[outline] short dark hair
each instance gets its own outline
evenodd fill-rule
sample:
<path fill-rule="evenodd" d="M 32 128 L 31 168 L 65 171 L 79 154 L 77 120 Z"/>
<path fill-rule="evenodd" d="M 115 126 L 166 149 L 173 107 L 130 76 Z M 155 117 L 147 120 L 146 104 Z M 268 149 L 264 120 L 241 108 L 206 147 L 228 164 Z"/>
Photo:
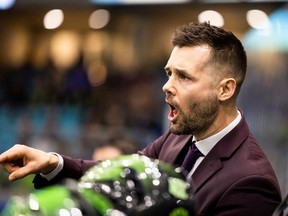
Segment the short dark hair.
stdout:
<path fill-rule="evenodd" d="M 211 54 L 207 64 L 214 64 L 219 67 L 220 72 L 224 75 L 232 76 L 236 80 L 237 84 L 235 95 L 238 95 L 246 74 L 247 60 L 246 53 L 242 44 L 240 40 L 231 32 L 227 31 L 222 28 L 211 25 L 207 22 L 199 23 L 196 22 L 183 25 L 177 28 L 176 29 L 172 38 L 172 45 L 176 47 L 208 45 L 211 49 Z M 222 72 L 225 70 L 225 73 Z"/>

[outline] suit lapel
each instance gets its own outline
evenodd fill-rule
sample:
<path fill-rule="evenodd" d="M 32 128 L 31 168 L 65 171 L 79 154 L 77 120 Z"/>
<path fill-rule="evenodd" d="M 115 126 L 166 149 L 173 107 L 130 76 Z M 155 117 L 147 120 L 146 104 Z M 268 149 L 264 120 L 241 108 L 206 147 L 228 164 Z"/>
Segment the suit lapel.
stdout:
<path fill-rule="evenodd" d="M 171 144 L 168 151 L 164 151 L 165 154 L 163 155 L 162 156 L 163 159 L 170 162 L 174 164 L 177 158 L 181 151 L 188 142 L 188 141 L 192 136 L 190 135 L 188 136 L 178 136 L 178 139 L 175 139 L 175 138 L 171 141 L 169 141 L 167 142 Z"/>
<path fill-rule="evenodd" d="M 221 160 L 230 158 L 233 153 L 238 149 L 247 138 L 249 134 L 249 129 L 243 116 L 239 124 L 219 141 L 210 152 L 209 152 L 195 171 L 192 176 L 192 179 L 195 192 L 197 192 L 205 182 L 206 182 L 217 172 L 222 169 L 223 165 Z"/>
<path fill-rule="evenodd" d="M 214 155 L 208 158 L 209 155 L 206 156 L 206 157 L 197 168 L 193 174 L 192 177 L 193 184 L 195 192 L 197 192 L 199 188 L 200 189 L 202 185 L 206 183 L 216 172 L 222 168 L 222 163 L 219 157 Z"/>

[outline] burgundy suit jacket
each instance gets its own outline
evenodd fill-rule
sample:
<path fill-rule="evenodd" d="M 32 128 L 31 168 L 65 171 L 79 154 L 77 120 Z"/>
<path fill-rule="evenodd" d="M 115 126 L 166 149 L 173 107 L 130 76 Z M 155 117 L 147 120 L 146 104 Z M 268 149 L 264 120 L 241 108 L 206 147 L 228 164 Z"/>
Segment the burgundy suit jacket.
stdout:
<path fill-rule="evenodd" d="M 194 189 L 198 215 L 223 216 L 271 216 L 274 211 L 281 201 L 281 194 L 277 178 L 268 160 L 263 152 L 250 132 L 244 118 L 243 117 L 239 124 L 216 144 L 193 173 L 191 183 Z M 144 149 L 139 153 L 149 157 L 158 159 L 173 164 L 177 166 L 181 164 L 187 151 L 187 143 L 191 136 L 183 135 L 177 135 L 167 132 Z M 62 178 L 67 177 L 79 179 L 88 168 L 95 164 L 95 162 L 72 159 L 64 156 L 64 168 L 55 179 L 49 182 L 37 175 L 34 180 L 34 186 L 37 188 L 58 182 Z"/>

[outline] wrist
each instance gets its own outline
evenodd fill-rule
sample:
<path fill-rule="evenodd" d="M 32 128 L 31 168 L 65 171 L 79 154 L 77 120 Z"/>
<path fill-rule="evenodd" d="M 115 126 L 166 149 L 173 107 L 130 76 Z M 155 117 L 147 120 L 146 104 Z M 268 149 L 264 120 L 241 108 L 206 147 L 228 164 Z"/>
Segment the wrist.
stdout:
<path fill-rule="evenodd" d="M 50 156 L 49 164 L 44 171 L 44 169 L 42 170 L 46 173 L 40 173 L 41 176 L 49 181 L 58 175 L 61 170 L 63 169 L 64 165 L 64 161 L 62 156 L 54 152 L 55 153 L 51 152 L 53 153 L 49 153 L 51 157 Z"/>
<path fill-rule="evenodd" d="M 55 170 L 59 163 L 59 157 L 54 153 L 48 153 L 48 157 L 49 157 L 47 166 L 46 166 L 42 169 L 40 173 L 46 175 L 50 173 L 54 170 Z"/>

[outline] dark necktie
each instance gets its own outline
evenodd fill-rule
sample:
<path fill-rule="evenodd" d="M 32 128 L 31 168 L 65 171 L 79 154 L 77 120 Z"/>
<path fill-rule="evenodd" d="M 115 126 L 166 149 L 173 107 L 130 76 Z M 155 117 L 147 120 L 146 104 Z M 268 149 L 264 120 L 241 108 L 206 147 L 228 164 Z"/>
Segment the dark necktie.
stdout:
<path fill-rule="evenodd" d="M 191 145 L 189 146 L 189 150 L 187 154 L 186 155 L 181 167 L 187 171 L 190 172 L 196 161 L 200 156 L 204 156 L 198 149 L 195 144 L 195 141 L 192 141 Z"/>

